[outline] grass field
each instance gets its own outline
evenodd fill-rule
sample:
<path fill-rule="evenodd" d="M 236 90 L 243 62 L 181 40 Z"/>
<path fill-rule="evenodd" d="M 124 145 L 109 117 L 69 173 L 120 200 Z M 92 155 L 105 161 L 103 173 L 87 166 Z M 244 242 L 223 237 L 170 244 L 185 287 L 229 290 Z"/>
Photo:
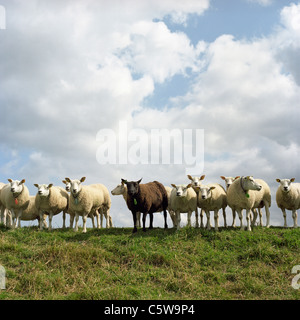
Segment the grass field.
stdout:
<path fill-rule="evenodd" d="M 6 270 L 6 289 L 0 291 L 0 299 L 106 299 L 110 300 L 137 299 L 150 299 L 195 300 L 210 299 L 300 299 L 300 291 L 291 287 L 292 278 L 296 276 L 291 273 L 293 266 L 300 265 L 300 229 L 266 228 L 256 227 L 252 232 L 242 231 L 238 229 L 222 229 L 218 232 L 192 228 L 184 228 L 179 231 L 158 229 L 148 230 L 145 234 L 140 230 L 135 234 L 131 233 L 132 228 L 93 229 L 84 234 L 70 230 L 38 231 L 36 227 L 27 227 L 11 231 L 2 226 L 0 230 L 0 263 Z"/>

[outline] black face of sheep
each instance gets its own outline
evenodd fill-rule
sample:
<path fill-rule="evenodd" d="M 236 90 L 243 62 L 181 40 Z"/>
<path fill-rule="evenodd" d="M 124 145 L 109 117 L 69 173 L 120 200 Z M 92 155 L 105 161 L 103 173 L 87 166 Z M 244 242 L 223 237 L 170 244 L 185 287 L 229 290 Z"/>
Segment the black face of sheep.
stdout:
<path fill-rule="evenodd" d="M 122 183 L 125 183 L 127 186 L 127 190 L 129 191 L 127 191 L 130 196 L 132 196 L 136 195 L 139 191 L 139 185 L 142 180 L 143 179 L 141 179 L 137 181 L 132 181 L 128 182 L 127 180 L 122 179 Z"/>

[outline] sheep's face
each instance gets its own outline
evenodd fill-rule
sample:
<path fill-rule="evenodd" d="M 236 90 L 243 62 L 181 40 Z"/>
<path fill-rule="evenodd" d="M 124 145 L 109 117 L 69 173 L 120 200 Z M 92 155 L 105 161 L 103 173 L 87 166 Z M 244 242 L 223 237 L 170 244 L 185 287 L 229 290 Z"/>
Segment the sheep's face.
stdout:
<path fill-rule="evenodd" d="M 10 184 L 11 192 L 15 194 L 20 193 L 22 192 L 23 188 L 23 184 L 25 183 L 25 179 L 21 180 L 22 181 L 9 179 L 8 180 Z"/>
<path fill-rule="evenodd" d="M 65 178 L 66 182 L 70 183 L 70 188 L 71 194 L 75 197 L 77 197 L 82 188 L 81 184 L 83 183 L 81 182 L 84 182 L 86 178 L 84 177 L 83 177 L 79 180 L 72 180 L 68 178 Z"/>
<path fill-rule="evenodd" d="M 127 188 L 128 195 L 132 196 L 136 195 L 139 191 L 139 185 L 142 179 L 141 179 L 137 181 L 130 181 L 130 182 L 126 180 L 122 179 L 122 184 L 124 184 L 128 187 Z"/>
<path fill-rule="evenodd" d="M 251 190 L 260 191 L 262 188 L 262 186 L 256 182 L 254 178 L 251 176 L 246 176 L 248 177 L 244 177 L 240 178 L 243 179 L 242 184 L 244 189 L 247 190 Z"/>
<path fill-rule="evenodd" d="M 291 183 L 295 181 L 295 178 L 291 178 L 293 179 L 276 179 L 276 181 L 280 183 L 280 187 L 282 191 L 287 193 L 288 191 L 289 193 L 290 189 Z"/>
<path fill-rule="evenodd" d="M 201 198 L 204 200 L 211 198 L 212 194 L 212 190 L 216 188 L 213 185 L 212 187 L 206 186 L 201 186 L 200 188 Z"/>
<path fill-rule="evenodd" d="M 126 193 L 126 188 L 124 184 L 119 184 L 118 186 L 114 188 L 111 192 L 112 195 L 124 195 L 122 194 Z"/>
<path fill-rule="evenodd" d="M 184 185 L 185 184 L 179 185 L 172 184 L 172 187 L 176 189 L 176 196 L 179 197 L 185 197 L 187 194 L 188 188 L 192 187 L 192 184 Z"/>
<path fill-rule="evenodd" d="M 71 183 L 66 181 L 66 180 L 61 181 L 65 184 L 65 190 L 68 192 L 70 192 L 71 188 Z"/>
<path fill-rule="evenodd" d="M 203 175 L 200 177 L 193 177 L 189 175 L 187 176 L 191 181 L 192 186 L 196 186 L 197 187 L 201 185 L 201 181 L 205 178 L 205 175 Z"/>
<path fill-rule="evenodd" d="M 233 182 L 235 180 L 241 176 L 231 177 L 229 177 L 221 176 L 221 180 L 222 178 L 225 182 L 226 186 L 226 190 L 228 190 L 228 189 Z"/>
<path fill-rule="evenodd" d="M 45 184 L 34 184 L 38 189 L 38 195 L 42 197 L 46 197 L 49 196 L 50 192 L 50 188 L 54 185 L 52 184 L 47 185 Z"/>

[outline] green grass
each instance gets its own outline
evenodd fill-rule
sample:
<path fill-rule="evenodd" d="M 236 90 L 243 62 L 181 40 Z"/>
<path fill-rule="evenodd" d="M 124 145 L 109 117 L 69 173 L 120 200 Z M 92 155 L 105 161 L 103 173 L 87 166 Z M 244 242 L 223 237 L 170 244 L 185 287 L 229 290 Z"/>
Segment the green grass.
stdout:
<path fill-rule="evenodd" d="M 292 288 L 291 283 L 293 276 L 291 270 L 293 266 L 300 264 L 300 229 L 266 228 L 255 227 L 252 232 L 242 231 L 238 229 L 222 229 L 218 232 L 192 228 L 184 228 L 179 231 L 158 229 L 149 230 L 144 234 L 141 229 L 135 234 L 131 233 L 132 228 L 121 228 L 90 230 L 85 234 L 69 230 L 56 229 L 51 232 L 38 230 L 34 227 L 10 230 L 1 226 L 0 231 L 0 265 L 4 266 L 6 271 L 6 290 L 0 290 L 0 299 L 106 299 L 110 300 L 137 299 L 170 299 L 179 300 L 192 299 L 300 299 L 300 291 Z"/>

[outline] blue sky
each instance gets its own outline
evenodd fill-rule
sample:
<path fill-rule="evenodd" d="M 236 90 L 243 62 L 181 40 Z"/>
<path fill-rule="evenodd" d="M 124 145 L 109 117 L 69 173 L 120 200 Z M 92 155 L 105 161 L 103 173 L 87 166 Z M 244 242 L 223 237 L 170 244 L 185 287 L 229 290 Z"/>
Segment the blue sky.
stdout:
<path fill-rule="evenodd" d="M 64 177 L 76 178 L 87 177 L 86 183 L 103 182 L 110 190 L 118 184 L 121 178 L 132 180 L 142 177 L 144 182 L 158 180 L 167 185 L 174 183 L 186 183 L 185 165 L 132 165 L 99 165 L 96 156 L 99 144 L 96 140 L 97 131 L 107 128 L 118 131 L 119 121 L 127 121 L 129 130 L 140 128 L 149 132 L 153 129 L 205 129 L 205 158 L 204 173 L 208 182 L 221 182 L 220 176 L 252 175 L 267 181 L 272 191 L 271 223 L 278 225 L 283 221 L 275 202 L 276 178 L 295 178 L 300 182 L 299 157 L 299 137 L 300 66 L 299 62 L 300 40 L 300 1 L 258 0 L 222 1 L 197 0 L 179 1 L 114 0 L 110 1 L 37 1 L 5 0 L 0 3 L 6 10 L 6 29 L 0 31 L 0 106 L 2 113 L 0 120 L 0 181 L 25 178 L 31 193 L 35 193 L 34 183 L 53 183 L 59 185 Z M 131 226 L 131 217 L 121 197 L 112 197 L 112 216 L 116 226 Z M 158 218 L 157 225 L 162 224 L 162 219 Z"/>

